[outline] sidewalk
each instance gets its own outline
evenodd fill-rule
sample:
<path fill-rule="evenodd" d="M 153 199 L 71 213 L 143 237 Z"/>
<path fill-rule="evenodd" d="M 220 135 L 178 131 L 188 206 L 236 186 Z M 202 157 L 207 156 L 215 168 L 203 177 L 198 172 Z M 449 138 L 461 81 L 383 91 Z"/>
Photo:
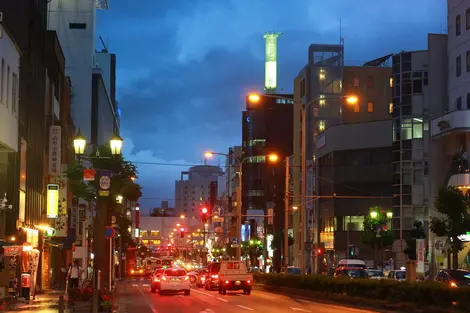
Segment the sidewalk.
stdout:
<path fill-rule="evenodd" d="M 57 312 L 59 305 L 59 297 L 65 294 L 63 290 L 56 290 L 36 295 L 35 299 L 28 300 L 24 300 L 18 299 L 15 304 L 10 304 L 7 310 L 3 309 L 4 310 L 0 309 L 0 312 L 28 311 L 45 313 L 52 312 Z"/>

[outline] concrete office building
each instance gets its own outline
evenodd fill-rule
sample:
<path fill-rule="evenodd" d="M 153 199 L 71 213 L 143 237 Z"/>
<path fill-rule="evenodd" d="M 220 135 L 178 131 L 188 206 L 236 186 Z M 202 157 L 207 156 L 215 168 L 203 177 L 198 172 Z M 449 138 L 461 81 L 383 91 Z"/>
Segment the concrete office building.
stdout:
<path fill-rule="evenodd" d="M 274 217 L 271 222 L 266 218 L 247 218 L 241 220 L 249 222 L 244 226 L 246 231 L 242 233 L 242 239 L 248 240 L 247 232 L 258 236 L 265 236 L 267 239 L 265 243 L 269 254 L 264 257 L 273 257 L 273 267 L 279 272 L 281 265 L 281 251 L 282 247 L 278 246 L 273 252 L 270 246 L 270 241 L 273 235 L 280 236 L 284 226 L 284 207 L 285 165 L 281 162 L 292 155 L 293 139 L 293 104 L 292 95 L 260 95 L 260 99 L 256 104 L 252 104 L 247 96 L 246 108 L 242 116 L 242 127 L 243 155 L 246 160 L 243 165 L 242 186 L 242 214 L 265 215 L 272 210 Z M 278 154 L 278 160 L 277 164 L 270 164 L 268 154 Z"/>
<path fill-rule="evenodd" d="M 435 215 L 432 199 L 436 197 L 438 189 L 445 186 L 455 186 L 462 190 L 468 197 L 470 186 L 470 172 L 468 164 L 468 156 L 470 152 L 470 16 L 470 0 L 461 1 L 448 0 L 448 35 L 429 35 L 428 41 L 429 51 L 429 89 L 433 91 L 429 98 L 429 121 L 430 125 L 429 152 L 429 173 L 430 191 L 429 216 Z M 431 264 L 437 265 L 431 269 L 436 270 L 442 267 L 450 267 L 443 251 L 435 249 L 435 243 L 439 240 L 445 243 L 447 239 L 437 237 L 430 233 L 429 246 L 431 252 Z M 469 269 L 467 255 L 470 251 L 470 236 L 463 233 L 461 239 L 465 242 L 465 246 L 459 255 L 459 266 Z"/>
<path fill-rule="evenodd" d="M 356 150 L 367 149 L 367 140 L 359 140 L 355 143 L 351 142 L 343 146 L 339 143 L 327 148 L 326 137 L 321 134 L 331 127 L 336 127 L 327 134 L 338 139 L 338 132 L 348 131 L 354 127 L 341 126 L 348 123 L 366 123 L 389 119 L 390 109 L 390 81 L 391 71 L 389 67 L 384 66 L 390 55 L 370 61 L 361 66 L 344 66 L 344 48 L 342 44 L 336 45 L 320 45 L 314 44 L 308 48 L 308 63 L 300 72 L 294 82 L 294 145 L 293 194 L 301 194 L 301 105 L 306 105 L 306 123 L 307 197 L 314 195 L 332 196 L 326 191 L 334 192 L 334 188 L 320 178 L 319 156 L 323 157 L 328 155 L 335 150 Z M 338 208 L 337 213 L 333 209 L 341 204 L 337 201 L 321 200 L 306 200 L 305 224 L 303 229 L 307 252 L 317 246 L 333 250 L 340 248 L 344 254 L 344 244 L 337 247 L 332 235 L 320 234 L 326 232 L 331 233 L 335 228 L 332 218 L 342 213 L 342 216 L 365 215 L 365 203 L 357 213 L 342 211 Z M 345 104 L 345 95 L 356 95 L 360 102 L 353 106 Z M 380 144 L 372 139 L 370 148 L 387 149 L 386 139 L 379 140 Z M 294 263 L 299 264 L 300 258 L 298 242 L 294 247 Z M 313 267 L 313 259 L 305 254 L 304 259 L 306 267 Z M 358 128 L 381 129 L 379 125 L 371 123 Z M 376 177 L 359 183 L 366 183 L 371 188 Z M 296 199 L 293 204 L 299 207 L 302 203 L 301 199 Z M 299 224 L 299 215 L 294 218 L 295 229 Z M 299 233 L 294 233 L 294 239 L 300 243 Z M 320 220 L 316 223 L 315 211 L 319 213 Z M 352 177 L 342 177 L 346 180 Z M 341 230 L 343 236 L 346 230 Z M 380 176 L 379 169 L 376 174 Z M 379 179 L 381 183 L 387 182 Z M 382 190 L 386 195 L 388 191 Z M 377 153 L 383 155 L 383 151 Z M 333 175 L 341 175 L 340 172 Z"/>
<path fill-rule="evenodd" d="M 210 184 L 215 181 L 217 182 L 222 179 L 224 174 L 221 168 L 217 166 L 203 165 L 190 167 L 189 171 L 181 171 L 181 179 L 175 182 L 175 209 L 178 214 L 183 214 L 189 217 L 199 216 L 199 209 L 201 205 L 209 203 L 210 193 Z M 223 182 L 220 183 L 223 187 Z"/>

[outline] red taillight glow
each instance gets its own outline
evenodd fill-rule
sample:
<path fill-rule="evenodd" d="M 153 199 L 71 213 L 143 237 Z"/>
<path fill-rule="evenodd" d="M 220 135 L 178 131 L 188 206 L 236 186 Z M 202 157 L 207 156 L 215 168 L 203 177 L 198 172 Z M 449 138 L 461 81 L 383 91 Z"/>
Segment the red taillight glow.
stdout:
<path fill-rule="evenodd" d="M 251 284 L 251 281 L 249 280 L 248 279 L 247 284 Z"/>
<path fill-rule="evenodd" d="M 212 275 L 212 278 L 218 278 L 218 277 L 217 273 L 216 275 Z"/>
<path fill-rule="evenodd" d="M 229 284 L 229 281 L 225 281 L 226 284 Z"/>
<path fill-rule="evenodd" d="M 455 282 L 451 282 L 450 285 L 452 288 L 457 288 L 458 287 L 456 283 Z"/>
<path fill-rule="evenodd" d="M 162 280 L 166 281 L 166 279 L 163 275 L 162 278 Z"/>

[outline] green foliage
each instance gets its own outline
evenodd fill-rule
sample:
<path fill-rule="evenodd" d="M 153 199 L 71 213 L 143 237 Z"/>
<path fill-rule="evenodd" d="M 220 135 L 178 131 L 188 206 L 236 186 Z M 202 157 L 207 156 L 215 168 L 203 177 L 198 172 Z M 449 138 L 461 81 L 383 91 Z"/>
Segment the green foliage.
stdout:
<path fill-rule="evenodd" d="M 255 260 L 263 254 L 263 239 L 260 238 L 256 236 L 252 236 L 249 241 L 243 241 L 241 244 L 241 251 L 242 255 L 248 256 L 250 259 L 252 264 L 257 262 Z"/>
<path fill-rule="evenodd" d="M 407 245 L 404 251 L 407 255 L 410 260 L 417 260 L 416 249 L 416 239 L 426 239 L 426 233 L 424 227 L 423 222 L 419 221 L 415 221 L 413 225 L 413 227 L 411 231 L 410 237 L 406 239 L 406 245 Z"/>
<path fill-rule="evenodd" d="M 451 243 L 453 258 L 453 267 L 454 269 L 458 268 L 458 252 L 463 249 L 463 243 L 458 237 L 470 230 L 470 216 L 468 212 L 468 204 L 464 195 L 460 190 L 453 186 L 449 186 L 440 189 L 434 203 L 436 211 L 442 215 L 440 216 L 433 216 L 430 220 L 430 230 L 440 237 L 447 237 L 452 239 Z"/>
<path fill-rule="evenodd" d="M 370 210 L 377 213 L 377 218 L 372 218 L 369 214 L 365 216 L 363 224 L 364 230 L 361 235 L 361 239 L 362 243 L 371 247 L 371 248 L 382 249 L 393 244 L 394 237 L 391 229 L 384 229 L 384 228 L 390 220 L 387 216 L 385 212 L 379 207 L 375 207 Z M 380 236 L 377 236 L 378 229 L 380 229 Z"/>
<path fill-rule="evenodd" d="M 116 215 L 115 213 L 116 218 L 116 222 L 119 233 L 122 237 L 123 244 L 129 246 L 135 246 L 135 243 L 130 233 L 129 233 L 128 229 L 132 224 L 132 222 L 128 219 L 126 215 L 121 213 L 117 213 Z"/>
<path fill-rule="evenodd" d="M 400 312 L 415 312 L 414 308 L 419 307 L 421 312 L 437 312 L 432 309 L 440 308 L 439 312 L 453 312 L 452 309 L 460 309 L 464 312 L 468 312 L 468 308 L 470 305 L 470 299 L 467 288 L 450 288 L 446 285 L 432 282 L 423 282 L 411 283 L 392 280 L 352 279 L 345 277 L 335 277 L 324 275 L 307 275 L 301 276 L 295 275 L 273 274 L 262 274 L 254 273 L 254 279 L 256 283 L 271 287 L 279 291 L 280 286 L 295 289 L 305 290 L 307 295 L 313 298 L 322 297 L 322 299 L 329 298 L 342 301 L 349 301 L 353 304 L 360 304 L 360 301 L 374 305 L 381 305 L 381 309 L 385 309 L 384 305 L 398 305 L 401 307 L 394 307 Z M 287 289 L 286 293 L 291 292 Z"/>
<path fill-rule="evenodd" d="M 112 156 L 109 146 L 99 146 L 85 159 L 89 160 L 81 163 L 86 163 L 90 162 L 92 166 L 96 171 L 96 176 L 94 181 L 83 182 L 83 165 L 78 162 L 74 162 L 68 167 L 67 176 L 70 182 L 70 187 L 72 192 L 75 197 L 85 199 L 89 201 L 94 199 L 99 189 L 99 181 L 98 176 L 100 170 L 107 170 L 112 172 L 113 176 L 111 179 L 110 199 L 115 199 L 117 195 L 121 195 L 126 199 L 133 201 L 137 201 L 142 195 L 141 186 L 133 182 L 131 177 L 137 178 L 138 171 L 136 166 L 132 163 L 123 159 L 122 156 Z M 99 158 L 96 156 L 98 151 Z"/>
<path fill-rule="evenodd" d="M 218 258 L 216 257 L 221 257 L 225 255 L 226 253 L 226 247 L 225 247 L 221 245 L 215 245 L 217 246 L 213 246 L 211 252 L 212 256 Z"/>
<path fill-rule="evenodd" d="M 284 241 L 284 228 L 282 231 L 274 233 L 273 235 L 273 239 L 271 243 L 271 249 L 275 250 L 279 249 L 283 249 Z M 295 240 L 291 234 L 288 234 L 288 245 L 291 246 L 293 245 Z"/>

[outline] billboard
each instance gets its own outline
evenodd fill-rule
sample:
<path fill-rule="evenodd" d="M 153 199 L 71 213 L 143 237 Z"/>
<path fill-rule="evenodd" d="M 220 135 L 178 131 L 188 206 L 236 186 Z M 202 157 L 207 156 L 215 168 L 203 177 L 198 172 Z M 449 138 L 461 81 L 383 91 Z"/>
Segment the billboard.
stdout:
<path fill-rule="evenodd" d="M 57 184 L 48 184 L 47 187 L 47 218 L 52 218 L 54 219 L 58 217 L 59 213 L 59 185 Z"/>

